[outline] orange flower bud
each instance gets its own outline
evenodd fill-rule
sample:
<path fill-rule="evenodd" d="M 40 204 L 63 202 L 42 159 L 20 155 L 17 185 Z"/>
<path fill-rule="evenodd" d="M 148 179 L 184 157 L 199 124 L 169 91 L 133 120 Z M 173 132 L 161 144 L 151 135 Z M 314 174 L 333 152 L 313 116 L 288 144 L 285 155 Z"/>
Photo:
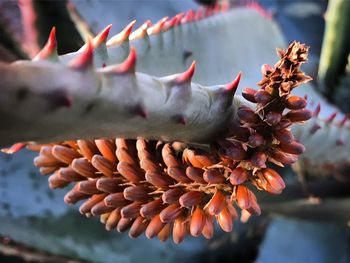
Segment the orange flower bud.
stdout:
<path fill-rule="evenodd" d="M 129 237 L 134 238 L 135 238 L 141 235 L 146 229 L 148 225 L 149 221 L 141 216 L 140 216 L 136 218 L 132 224 L 129 231 Z"/>
<path fill-rule="evenodd" d="M 259 146 L 263 144 L 265 140 L 264 140 L 263 136 L 259 135 L 261 134 L 256 133 L 249 136 L 248 142 L 249 146 L 254 148 Z"/>
<path fill-rule="evenodd" d="M 187 225 L 186 218 L 182 217 L 180 217 L 176 219 L 173 226 L 173 237 L 174 243 L 178 244 L 182 242 L 187 233 Z"/>
<path fill-rule="evenodd" d="M 251 194 L 251 205 L 247 210 L 250 214 L 254 214 L 259 215 L 261 214 L 261 210 L 257 202 L 256 196 L 252 193 Z"/>
<path fill-rule="evenodd" d="M 81 157 L 81 156 L 78 152 L 73 149 L 60 145 L 54 145 L 52 149 L 52 154 L 55 158 L 64 163 L 69 164 L 75 159 Z"/>
<path fill-rule="evenodd" d="M 167 171 L 168 175 L 177 181 L 177 182 L 190 183 L 191 181 L 186 175 L 185 169 L 181 167 L 168 167 Z"/>
<path fill-rule="evenodd" d="M 96 188 L 96 184 L 97 180 L 95 179 L 93 180 L 88 180 L 82 181 L 77 183 L 77 187 L 78 191 L 83 193 L 90 194 L 90 195 L 97 194 L 101 193 L 101 191 Z"/>
<path fill-rule="evenodd" d="M 173 204 L 173 203 L 177 203 L 179 200 L 180 196 L 184 194 L 185 192 L 185 190 L 184 189 L 180 187 L 175 187 L 177 188 L 170 189 L 163 193 L 162 195 L 162 199 L 164 203 Z"/>
<path fill-rule="evenodd" d="M 230 213 L 226 207 L 224 207 L 220 213 L 216 216 L 218 222 L 223 231 L 227 232 L 231 232 L 233 228 L 233 219 Z"/>
<path fill-rule="evenodd" d="M 266 191 L 267 191 L 274 194 L 280 194 L 285 187 L 285 184 L 282 178 L 277 172 L 272 169 L 268 168 L 261 170 L 261 175 L 259 175 L 259 177 L 261 180 L 262 185 Z"/>
<path fill-rule="evenodd" d="M 165 224 L 160 220 L 160 216 L 158 215 L 154 216 L 148 225 L 145 232 L 147 238 L 151 239 L 157 235 L 158 235 L 160 231 L 161 231 Z"/>
<path fill-rule="evenodd" d="M 206 220 L 206 216 L 204 212 L 201 208 L 197 206 L 192 215 L 190 225 L 190 232 L 192 236 L 196 237 L 200 235 L 201 234 L 205 224 Z"/>
<path fill-rule="evenodd" d="M 203 180 L 203 175 L 204 171 L 202 169 L 194 167 L 188 166 L 186 170 L 186 173 L 187 177 L 188 177 L 195 182 L 200 183 L 205 183 L 204 178 Z"/>
<path fill-rule="evenodd" d="M 103 192 L 110 193 L 114 193 L 123 191 L 123 186 L 121 186 L 119 185 L 120 181 L 118 179 L 114 178 L 108 178 L 104 177 L 97 180 L 96 185 L 97 189 L 98 189 Z"/>
<path fill-rule="evenodd" d="M 162 199 L 158 198 L 154 200 L 143 205 L 140 211 L 141 216 L 145 217 L 146 218 L 151 218 L 162 211 L 165 207 L 165 206 L 163 203 Z"/>
<path fill-rule="evenodd" d="M 181 167 L 181 163 L 180 162 L 176 157 L 174 152 L 173 149 L 170 144 L 165 144 L 163 148 L 162 149 L 162 154 L 163 160 L 167 167 Z"/>
<path fill-rule="evenodd" d="M 291 131 L 287 129 L 281 129 L 283 130 L 278 130 L 274 131 L 274 135 L 276 139 L 285 144 L 289 144 L 293 142 L 294 138 L 294 137 Z"/>
<path fill-rule="evenodd" d="M 233 220 L 234 220 L 239 217 L 238 216 L 238 215 L 236 210 L 232 204 L 230 200 L 227 200 L 226 207 L 231 215 Z"/>
<path fill-rule="evenodd" d="M 240 108 L 239 106 L 237 113 L 240 120 L 245 123 L 258 123 L 258 122 L 260 119 L 258 115 L 251 109 L 250 108 L 245 106 L 241 106 Z"/>
<path fill-rule="evenodd" d="M 216 215 L 219 214 L 225 205 L 226 203 L 226 198 L 224 194 L 219 190 L 218 189 L 206 206 L 208 213 L 212 215 Z"/>
<path fill-rule="evenodd" d="M 169 238 L 171 231 L 171 226 L 170 224 L 166 224 L 159 233 L 158 236 L 159 240 L 163 242 L 164 242 Z"/>
<path fill-rule="evenodd" d="M 148 194 L 151 190 L 147 187 L 142 185 L 137 185 L 139 186 L 132 186 L 125 188 L 123 192 L 124 194 L 125 199 L 133 201 L 141 201 L 146 199 L 147 200 L 149 196 Z"/>
<path fill-rule="evenodd" d="M 74 181 L 73 182 L 85 180 L 85 177 L 82 176 L 76 172 L 70 167 L 63 167 L 58 170 L 58 174 L 57 174 L 59 178 L 70 182 Z"/>
<path fill-rule="evenodd" d="M 132 203 L 123 207 L 121 210 L 121 213 L 122 217 L 129 218 L 135 218 L 139 216 L 140 214 L 139 212 L 141 208 L 142 202 L 141 202 L 136 201 Z"/>
<path fill-rule="evenodd" d="M 290 96 L 285 102 L 285 106 L 290 109 L 295 110 L 297 110 L 302 109 L 306 107 L 307 101 L 304 99 L 300 97 L 296 96 Z"/>
<path fill-rule="evenodd" d="M 196 157 L 195 151 L 191 149 L 187 149 L 187 147 L 183 152 L 183 157 L 184 161 L 190 164 L 194 167 L 198 168 L 202 168 L 203 166 L 203 165 Z"/>
<path fill-rule="evenodd" d="M 95 140 L 96 148 L 97 146 L 98 150 L 102 155 L 105 158 L 113 163 L 116 163 L 118 160 L 115 153 L 116 149 L 116 145 L 112 142 L 109 140 L 101 139 L 97 139 L 99 140 Z"/>
<path fill-rule="evenodd" d="M 203 200 L 203 193 L 198 191 L 191 191 L 184 194 L 179 198 L 179 202 L 182 207 L 185 207 L 189 208 L 195 205 L 200 204 Z"/>
<path fill-rule="evenodd" d="M 114 209 L 113 207 L 105 206 L 107 205 L 103 202 L 105 201 L 100 201 L 100 202 L 94 205 L 91 209 L 91 214 L 94 216 L 103 214 L 109 212 L 113 211 Z"/>
<path fill-rule="evenodd" d="M 115 228 L 116 228 L 117 225 L 120 219 L 121 219 L 120 210 L 119 208 L 115 208 L 109 215 L 108 218 L 105 223 L 106 225 L 106 230 L 110 231 L 111 230 Z"/>
<path fill-rule="evenodd" d="M 157 187 L 162 188 L 166 188 L 170 185 L 174 184 L 174 180 L 170 177 L 169 176 L 162 173 L 147 171 L 145 177 L 148 182 Z"/>
<path fill-rule="evenodd" d="M 118 163 L 117 168 L 118 172 L 125 178 L 129 181 L 133 183 L 137 183 L 140 181 L 144 180 L 145 176 L 143 171 L 137 167 L 128 163 L 124 161 L 122 161 Z"/>
<path fill-rule="evenodd" d="M 256 103 L 256 101 L 254 97 L 255 93 L 256 95 L 257 90 L 247 87 L 246 87 L 244 88 L 243 88 L 242 92 L 242 96 L 246 99 L 251 102 Z"/>
<path fill-rule="evenodd" d="M 262 152 L 254 152 L 251 158 L 251 162 L 255 167 L 264 168 L 266 167 L 267 156 L 266 153 Z"/>
<path fill-rule="evenodd" d="M 113 176 L 113 172 L 117 170 L 116 164 L 112 162 L 104 157 L 100 155 L 94 155 L 92 159 L 91 158 L 91 163 L 97 170 L 101 172 L 108 177 L 112 177 Z"/>
<path fill-rule="evenodd" d="M 203 228 L 202 235 L 207 239 L 211 239 L 213 236 L 214 232 L 213 217 L 208 215 L 207 215 L 204 227 Z"/>
<path fill-rule="evenodd" d="M 229 148 L 225 148 L 223 153 L 225 156 L 226 157 L 231 159 L 237 161 L 245 159 L 246 155 L 246 152 L 241 145 L 242 144 L 236 143 L 232 143 L 230 147 Z"/>
<path fill-rule="evenodd" d="M 271 112 L 267 113 L 265 121 L 271 126 L 274 126 L 278 124 L 281 120 L 282 116 L 282 114 L 277 112 Z"/>
<path fill-rule="evenodd" d="M 117 207 L 122 206 L 129 203 L 130 202 L 125 199 L 123 192 L 121 192 L 117 193 L 109 194 L 104 200 L 105 204 L 108 206 L 113 207 Z"/>
<path fill-rule="evenodd" d="M 123 218 L 123 216 L 119 221 L 116 228 L 119 233 L 120 231 L 120 233 L 125 231 L 131 226 L 134 221 L 134 219 L 127 218 Z"/>
<path fill-rule="evenodd" d="M 88 160 L 84 158 L 77 158 L 76 160 L 75 158 L 71 164 L 72 169 L 79 174 L 80 174 L 83 176 L 90 178 L 94 178 L 99 177 L 95 172 L 96 172 L 96 170 Z"/>
<path fill-rule="evenodd" d="M 137 164 L 137 159 L 134 158 L 129 151 L 125 148 L 120 148 L 118 147 L 115 153 L 117 157 L 120 162 L 124 162 L 132 166 L 138 165 Z"/>
<path fill-rule="evenodd" d="M 172 204 L 170 205 L 161 211 L 160 216 L 161 221 L 164 223 L 172 222 L 173 221 L 178 217 L 180 216 L 183 211 L 183 208 L 178 204 Z"/>
<path fill-rule="evenodd" d="M 285 116 L 287 118 L 291 121 L 294 122 L 300 122 L 305 121 L 311 118 L 312 116 L 312 112 L 306 109 L 301 109 L 299 110 L 293 110 L 287 113 Z"/>
<path fill-rule="evenodd" d="M 282 150 L 275 149 L 271 154 L 270 152 L 270 157 L 272 157 L 273 158 L 269 160 L 274 162 L 278 165 L 285 164 L 291 164 L 297 161 L 298 159 L 298 155 L 291 154 L 280 151 Z"/>
<path fill-rule="evenodd" d="M 224 176 L 222 174 L 218 169 L 210 169 L 206 171 L 205 171 L 203 175 L 204 180 L 209 183 L 213 184 L 217 184 L 224 183 L 226 180 Z"/>
<path fill-rule="evenodd" d="M 153 172 L 161 172 L 161 167 L 155 162 L 152 159 L 148 158 L 142 158 L 144 159 L 140 159 L 140 166 L 143 170 Z"/>
<path fill-rule="evenodd" d="M 288 144 L 280 143 L 280 149 L 285 152 L 292 154 L 300 155 L 301 154 L 305 151 L 305 149 L 304 145 L 295 141 L 291 142 L 293 143 Z"/>
<path fill-rule="evenodd" d="M 81 205 L 80 204 L 79 211 L 82 215 L 83 214 L 91 213 L 91 208 L 95 205 L 101 201 L 105 198 L 106 194 L 97 194 L 90 197 L 90 198 Z"/>
<path fill-rule="evenodd" d="M 51 189 L 62 188 L 66 187 L 70 182 L 59 178 L 58 175 L 57 171 L 52 175 L 50 176 L 48 182 L 49 182 L 49 186 Z M 80 192 L 82 192 L 81 190 Z"/>
<path fill-rule="evenodd" d="M 231 184 L 234 185 L 238 185 L 244 183 L 248 178 L 250 174 L 249 173 L 247 170 L 241 167 L 237 167 L 239 168 L 235 168 L 230 175 L 229 179 Z"/>
<path fill-rule="evenodd" d="M 271 94 L 268 92 L 264 90 L 258 90 L 255 95 L 254 97 L 257 103 L 260 103 L 265 105 L 267 103 L 271 100 Z"/>
<path fill-rule="evenodd" d="M 238 206 L 242 209 L 248 209 L 251 205 L 251 197 L 253 193 L 245 186 L 241 185 L 239 185 L 238 187 L 237 185 L 236 196 Z"/>
<path fill-rule="evenodd" d="M 83 199 L 85 199 L 89 197 L 89 195 L 82 193 L 77 190 L 77 186 L 73 186 L 75 187 L 69 191 L 64 197 L 64 202 L 68 204 L 74 204 L 79 201 Z"/>

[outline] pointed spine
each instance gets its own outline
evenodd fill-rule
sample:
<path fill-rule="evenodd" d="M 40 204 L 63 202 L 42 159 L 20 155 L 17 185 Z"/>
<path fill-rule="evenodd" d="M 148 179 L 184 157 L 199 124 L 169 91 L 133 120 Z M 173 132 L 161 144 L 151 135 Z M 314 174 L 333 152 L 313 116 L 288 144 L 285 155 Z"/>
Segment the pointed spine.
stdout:
<path fill-rule="evenodd" d="M 46 60 L 51 58 L 54 60 L 58 60 L 57 47 L 56 33 L 56 29 L 54 26 L 51 31 L 47 42 L 44 47 L 33 59 L 33 61 L 42 60 Z"/>
<path fill-rule="evenodd" d="M 114 36 L 106 42 L 108 47 L 122 44 L 123 43 L 126 41 L 128 41 L 131 34 L 133 28 L 136 22 L 136 20 L 134 20 L 128 24 L 120 33 Z"/>
<path fill-rule="evenodd" d="M 184 72 L 180 74 L 173 80 L 173 84 L 181 86 L 181 85 L 190 84 L 195 71 L 196 64 L 195 61 L 193 61 L 190 67 Z"/>

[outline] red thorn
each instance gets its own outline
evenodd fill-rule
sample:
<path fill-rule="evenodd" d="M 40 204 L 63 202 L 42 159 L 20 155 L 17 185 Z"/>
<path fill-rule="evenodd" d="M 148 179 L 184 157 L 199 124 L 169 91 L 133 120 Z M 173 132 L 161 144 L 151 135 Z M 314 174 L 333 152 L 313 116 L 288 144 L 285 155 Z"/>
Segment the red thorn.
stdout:
<path fill-rule="evenodd" d="M 268 11 L 256 1 L 253 1 L 251 2 L 247 4 L 246 3 L 246 7 L 254 9 L 260 14 L 264 17 L 270 20 L 273 18 L 273 14 L 272 13 Z"/>
<path fill-rule="evenodd" d="M 213 8 L 209 6 L 207 7 L 205 7 L 204 12 L 204 17 L 208 17 L 212 15 L 213 15 Z"/>
<path fill-rule="evenodd" d="M 347 114 L 339 121 L 338 125 L 339 127 L 343 127 L 348 120 L 349 120 L 350 116 L 349 114 Z"/>
<path fill-rule="evenodd" d="M 327 124 L 329 124 L 334 121 L 335 117 L 336 117 L 338 112 L 337 111 L 333 113 L 325 120 L 326 125 Z"/>
<path fill-rule="evenodd" d="M 182 24 L 187 23 L 189 23 L 193 21 L 194 20 L 195 14 L 193 10 L 189 10 L 183 18 L 181 22 Z"/>
<path fill-rule="evenodd" d="M 184 15 L 184 13 L 179 13 L 172 18 L 173 20 L 174 18 L 174 27 L 180 25 L 181 23 L 182 18 Z"/>
<path fill-rule="evenodd" d="M 312 114 L 314 117 L 318 117 L 319 114 L 321 109 L 320 103 L 319 102 L 316 108 L 313 112 Z"/>
<path fill-rule="evenodd" d="M 136 49 L 133 47 L 131 47 L 130 52 L 127 58 L 120 64 L 113 68 L 112 72 L 117 74 L 121 74 L 134 73 L 135 71 L 135 67 L 137 55 L 136 54 Z"/>
<path fill-rule="evenodd" d="M 93 47 L 91 41 L 92 40 L 89 40 L 86 45 L 86 47 L 79 55 L 74 58 L 69 62 L 69 66 L 72 68 L 82 70 L 92 66 L 93 60 Z"/>
<path fill-rule="evenodd" d="M 106 40 L 109 34 L 110 30 L 112 26 L 112 24 L 110 24 L 102 30 L 96 37 L 92 40 L 93 48 L 96 48 L 100 46 L 103 42 L 106 42 Z"/>
<path fill-rule="evenodd" d="M 190 67 L 184 72 L 180 74 L 175 78 L 174 83 L 174 84 L 179 85 L 183 85 L 183 84 L 191 82 L 191 80 L 193 76 L 195 71 L 196 63 L 197 62 L 193 61 Z"/>
<path fill-rule="evenodd" d="M 177 21 L 177 17 L 175 15 L 174 17 L 167 21 L 164 26 L 163 29 L 163 31 L 166 31 L 175 26 L 175 25 Z"/>
<path fill-rule="evenodd" d="M 3 152 L 7 154 L 12 154 L 17 152 L 24 148 L 26 145 L 26 143 L 16 143 L 14 144 L 10 147 L 9 148 L 5 148 L 1 149 L 1 152 Z"/>
<path fill-rule="evenodd" d="M 127 40 L 128 39 L 130 35 L 134 25 L 135 25 L 136 21 L 137 20 L 134 20 L 128 24 L 122 31 L 113 37 L 107 42 L 107 46 L 110 46 L 116 44 L 120 44 Z"/>
<path fill-rule="evenodd" d="M 195 16 L 195 20 L 199 20 L 203 19 L 204 15 L 204 13 L 203 8 L 199 8 L 196 13 Z"/>
<path fill-rule="evenodd" d="M 226 0 L 224 0 L 223 2 L 222 0 L 221 7 L 221 12 L 227 12 L 225 11 L 229 10 L 230 6 L 230 2 Z"/>
<path fill-rule="evenodd" d="M 239 72 L 234 80 L 230 83 L 226 85 L 226 91 L 232 92 L 234 94 L 236 91 L 240 81 L 242 73 L 240 72 Z"/>
<path fill-rule="evenodd" d="M 136 21 L 137 20 L 134 20 L 128 24 L 122 31 L 122 34 L 123 32 L 126 38 L 130 35 L 134 25 L 135 25 Z"/>
<path fill-rule="evenodd" d="M 213 13 L 216 14 L 218 14 L 219 13 L 221 8 L 219 3 L 217 1 L 214 5 L 213 9 Z"/>
<path fill-rule="evenodd" d="M 57 52 L 57 46 L 56 33 L 56 29 L 54 26 L 51 30 L 48 40 L 42 50 L 37 55 L 33 60 L 36 60 L 45 59 L 49 57 L 55 52 Z"/>
<path fill-rule="evenodd" d="M 164 25 L 168 19 L 168 17 L 163 17 L 165 18 L 160 19 L 157 23 L 147 30 L 150 31 L 147 33 L 152 34 L 157 34 L 161 32 L 164 26 Z"/>
<path fill-rule="evenodd" d="M 131 34 L 129 38 L 129 39 L 133 40 L 135 39 L 142 38 L 147 34 L 147 30 L 151 25 L 152 27 L 152 24 L 150 20 L 148 20 L 145 22 L 137 29 L 132 33 Z"/>

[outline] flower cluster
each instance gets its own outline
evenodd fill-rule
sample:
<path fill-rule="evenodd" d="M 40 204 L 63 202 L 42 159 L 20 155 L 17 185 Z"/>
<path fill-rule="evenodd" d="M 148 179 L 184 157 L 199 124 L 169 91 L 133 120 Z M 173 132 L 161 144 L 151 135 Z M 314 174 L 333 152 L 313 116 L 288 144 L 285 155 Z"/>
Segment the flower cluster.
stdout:
<path fill-rule="evenodd" d="M 65 196 L 65 203 L 72 204 L 84 200 L 80 205 L 79 211 L 88 217 L 98 215 L 108 230 L 116 229 L 119 233 L 129 229 L 129 236 L 134 238 L 145 232 L 148 238 L 158 237 L 162 242 L 171 235 L 175 243 L 180 243 L 186 235 L 212 237 L 215 220 L 225 232 L 230 232 L 233 228 L 233 222 L 238 216 L 235 207 L 239 207 L 247 214 L 260 214 L 260 208 L 253 192 L 248 186 L 253 185 L 259 189 L 275 194 L 281 193 L 285 186 L 282 177 L 275 171 L 267 166 L 269 161 L 281 166 L 295 162 L 305 147 L 295 140 L 290 130 L 292 123 L 305 121 L 311 117 L 311 112 L 305 109 L 306 101 L 302 98 L 290 95 L 293 88 L 311 79 L 300 71 L 300 65 L 307 60 L 307 47 L 294 41 L 286 51 L 277 50 L 281 58 L 274 67 L 266 65 L 262 67 L 263 79 L 258 90 L 247 88 L 243 89 L 243 97 L 256 105 L 255 109 L 245 106 L 238 107 L 236 119 L 232 120 L 227 136 L 212 143 L 208 151 L 160 141 L 115 139 L 81 140 L 41 145 L 29 145 L 30 149 L 39 151 L 39 156 L 34 159 L 35 165 L 39 167 L 42 174 L 52 174 L 49 178 L 50 188 L 62 188 L 71 184 L 75 185 Z"/>

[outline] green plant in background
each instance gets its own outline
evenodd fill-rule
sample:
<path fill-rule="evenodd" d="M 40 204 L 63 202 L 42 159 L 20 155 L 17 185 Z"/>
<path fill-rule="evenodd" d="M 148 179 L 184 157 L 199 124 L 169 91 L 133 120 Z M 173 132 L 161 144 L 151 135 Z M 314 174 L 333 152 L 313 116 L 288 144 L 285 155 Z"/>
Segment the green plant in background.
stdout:
<path fill-rule="evenodd" d="M 347 85 L 349 77 L 348 73 L 349 65 L 347 66 L 348 62 L 348 57 L 350 53 L 350 37 L 348 33 L 350 30 L 350 2 L 346 0 L 330 0 L 328 6 L 325 16 L 326 20 L 326 25 L 318 73 L 318 80 L 322 91 L 329 99 L 331 101 L 338 105 L 343 111 L 347 112 L 350 110 L 348 101 L 350 97 L 349 88 Z"/>

